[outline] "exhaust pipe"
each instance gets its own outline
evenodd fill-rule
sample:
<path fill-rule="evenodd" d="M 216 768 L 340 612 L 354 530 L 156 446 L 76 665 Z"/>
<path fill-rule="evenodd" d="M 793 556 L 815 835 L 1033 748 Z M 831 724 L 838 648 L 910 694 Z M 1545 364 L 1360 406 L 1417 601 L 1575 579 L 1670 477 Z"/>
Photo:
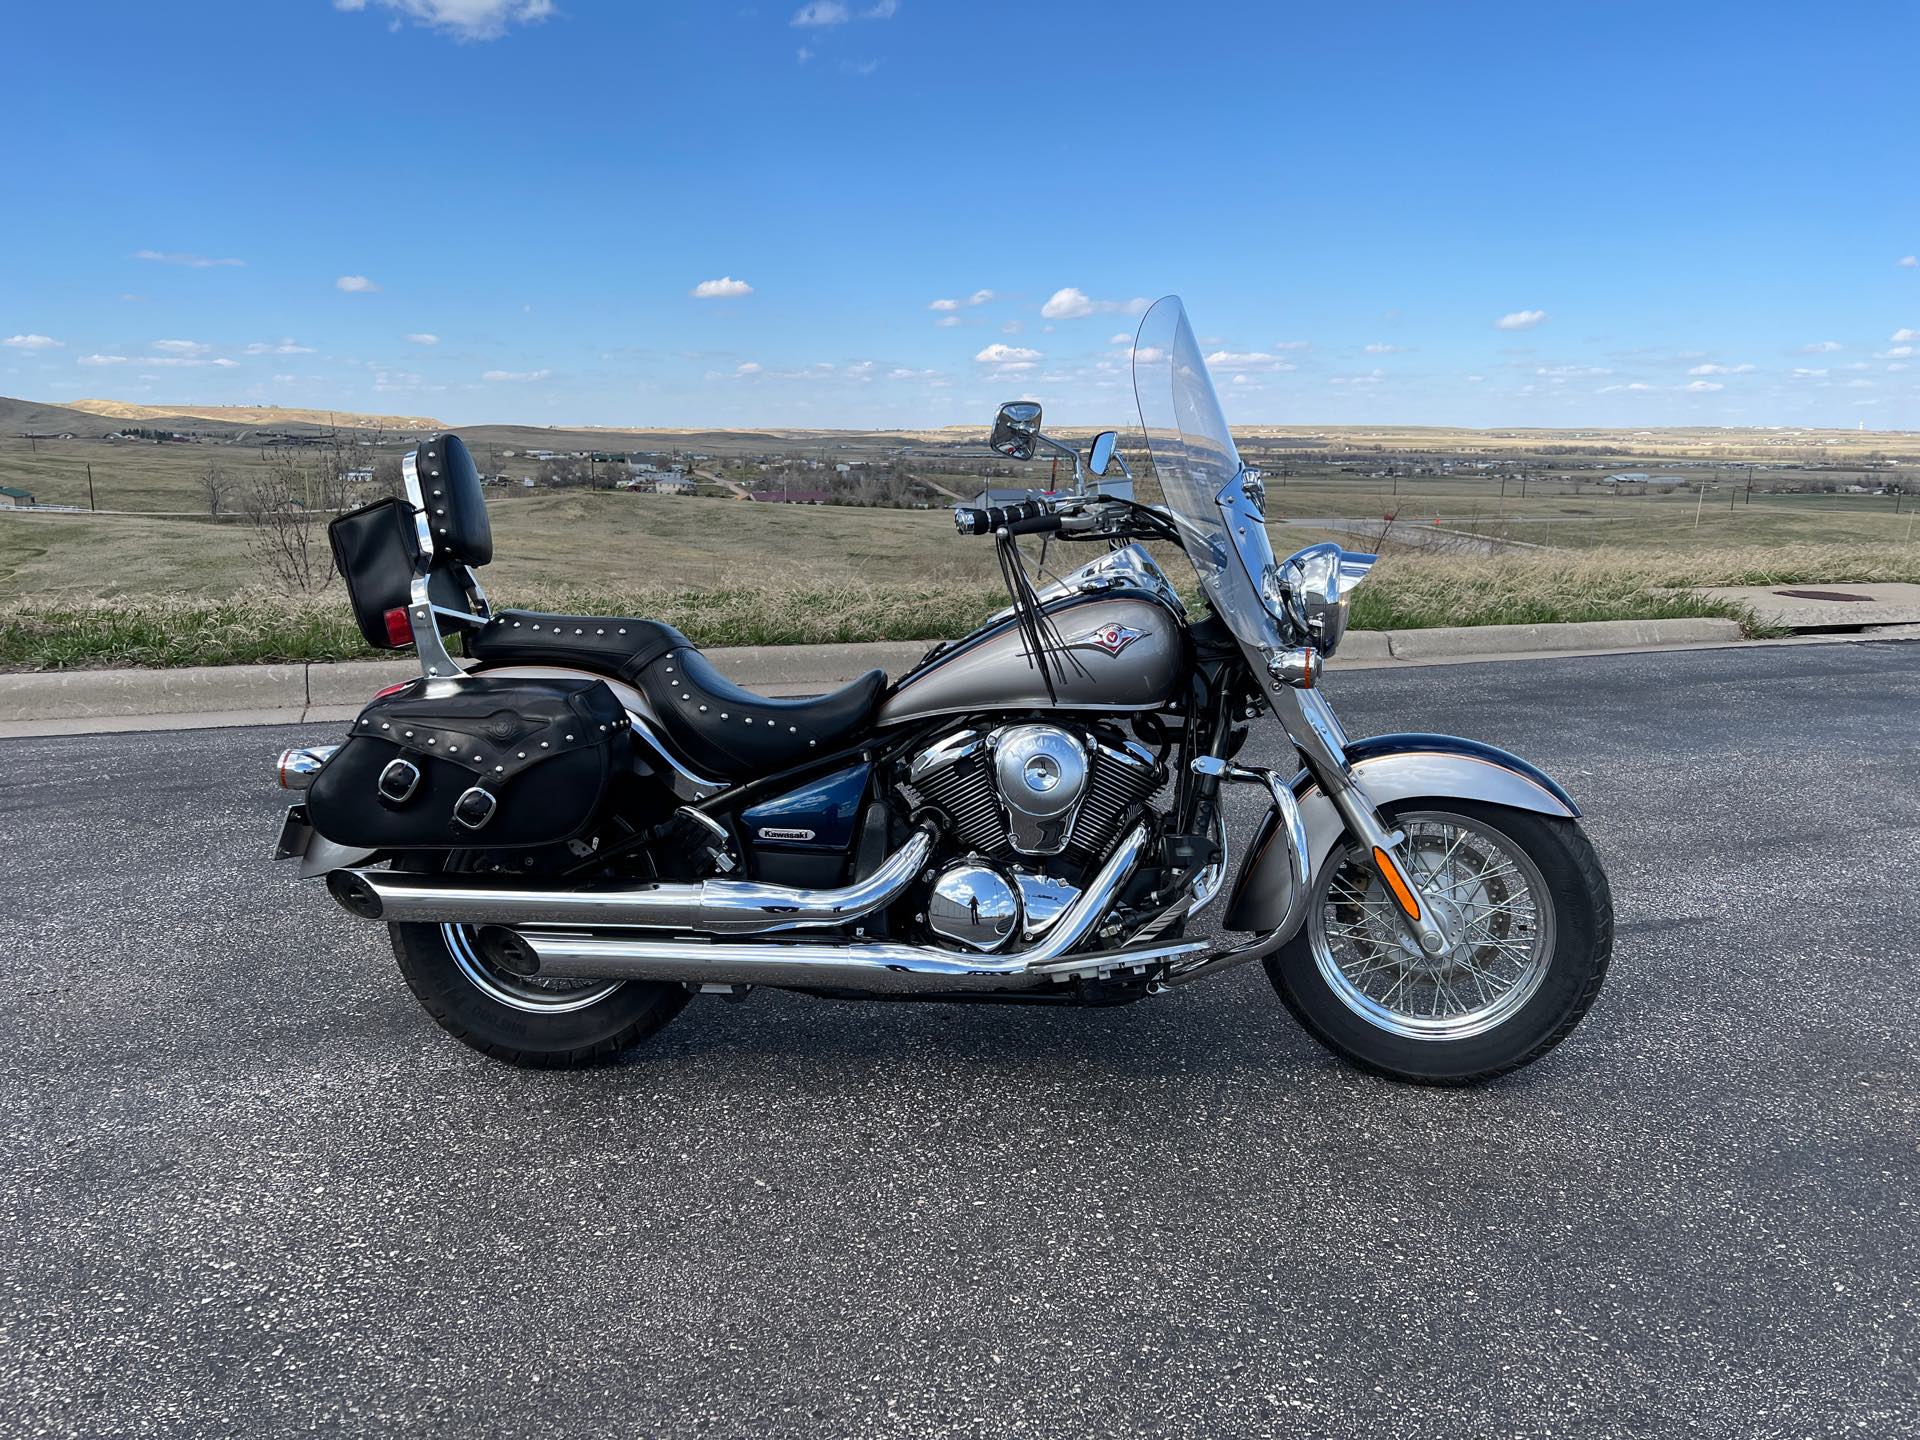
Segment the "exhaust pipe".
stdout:
<path fill-rule="evenodd" d="M 382 869 L 340 870 L 328 875 L 329 890 L 347 910 L 364 918 L 394 923 L 432 922 L 506 926 L 559 925 L 584 929 L 639 928 L 686 930 L 712 934 L 755 933 L 844 924 L 888 905 L 902 893 L 932 856 L 935 838 L 932 826 L 924 825 L 868 877 L 844 888 L 810 889 L 731 880 L 710 880 L 695 884 L 655 884 L 620 890 L 560 891 L 510 888 Z"/>
<path fill-rule="evenodd" d="M 855 988 L 870 991 L 981 991 L 1028 988 L 1081 975 L 1091 975 L 1204 951 L 1207 943 L 1195 940 L 1165 942 L 1138 950 L 1067 955 L 1099 922 L 1132 872 L 1146 846 L 1148 833 L 1143 825 L 1130 832 L 1085 890 L 1033 948 L 1008 954 L 965 953 L 891 942 L 820 943 L 751 941 L 713 943 L 695 939 L 560 935 L 538 930 L 517 930 L 517 939 L 535 953 L 539 975 L 710 984 L 760 984 L 792 987 Z"/>

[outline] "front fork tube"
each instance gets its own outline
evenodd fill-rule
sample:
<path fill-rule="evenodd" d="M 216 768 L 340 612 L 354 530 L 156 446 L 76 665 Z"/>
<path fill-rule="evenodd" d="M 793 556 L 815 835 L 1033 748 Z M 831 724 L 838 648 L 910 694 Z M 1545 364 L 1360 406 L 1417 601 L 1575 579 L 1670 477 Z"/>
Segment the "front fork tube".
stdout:
<path fill-rule="evenodd" d="M 1390 830 L 1373 803 L 1352 776 L 1345 762 L 1345 734 L 1329 705 L 1317 690 L 1299 688 L 1263 675 L 1265 690 L 1285 732 L 1299 751 L 1311 775 L 1334 806 L 1382 882 L 1405 932 L 1428 955 L 1445 954 L 1451 943 L 1443 921 L 1425 901 L 1401 856 L 1405 833 Z"/>

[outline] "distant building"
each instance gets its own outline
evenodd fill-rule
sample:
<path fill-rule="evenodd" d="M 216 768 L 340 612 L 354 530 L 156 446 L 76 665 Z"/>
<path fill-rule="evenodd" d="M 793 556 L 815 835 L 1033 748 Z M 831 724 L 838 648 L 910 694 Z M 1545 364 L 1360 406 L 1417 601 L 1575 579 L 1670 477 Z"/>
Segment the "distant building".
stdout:
<path fill-rule="evenodd" d="M 9 508 L 28 508 L 34 506 L 35 498 L 33 494 L 23 489 L 10 486 L 0 486 L 0 507 Z"/>
<path fill-rule="evenodd" d="M 695 493 L 696 485 L 694 481 L 680 476 L 667 475 L 656 481 L 655 488 L 657 493 L 669 495 L 690 495 Z"/>

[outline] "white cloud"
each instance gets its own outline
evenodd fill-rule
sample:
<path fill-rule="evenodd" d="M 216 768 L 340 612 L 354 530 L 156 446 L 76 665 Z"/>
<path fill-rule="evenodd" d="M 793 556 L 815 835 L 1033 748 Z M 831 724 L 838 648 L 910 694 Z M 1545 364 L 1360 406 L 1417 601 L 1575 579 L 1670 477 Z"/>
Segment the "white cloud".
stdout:
<path fill-rule="evenodd" d="M 961 303 L 958 299 L 945 298 L 932 301 L 927 308 L 934 311 L 945 312 L 957 311 L 961 307 Z"/>
<path fill-rule="evenodd" d="M 1705 363 L 1688 368 L 1687 374 L 1697 376 L 1727 375 L 1753 373 L 1756 367 L 1751 364 L 1743 364 L 1728 366 L 1715 363 Z"/>
<path fill-rule="evenodd" d="M 878 0 L 856 13 L 844 0 L 810 0 L 795 13 L 790 22 L 792 26 L 806 28 L 821 28 L 843 25 L 854 19 L 876 21 L 892 19 L 898 12 L 898 0 Z"/>
<path fill-rule="evenodd" d="M 1535 309 L 1512 312 L 1499 317 L 1494 323 L 1495 328 L 1505 331 L 1516 331 L 1529 330 L 1538 326 L 1548 318 L 1547 312 Z"/>
<path fill-rule="evenodd" d="M 1108 344 L 1118 346 L 1131 346 L 1135 336 L 1127 332 L 1119 332 L 1109 338 Z"/>
<path fill-rule="evenodd" d="M 1895 331 L 1889 338 L 1892 343 L 1899 343 L 1913 341 L 1920 341 L 1920 329 L 1904 327 Z"/>
<path fill-rule="evenodd" d="M 796 62 L 803 65 L 813 59 L 815 53 L 810 47 L 802 45 L 796 52 Z"/>
<path fill-rule="evenodd" d="M 1278 351 L 1302 351 L 1310 349 L 1312 342 L 1304 340 L 1289 340 L 1275 343 L 1271 348 Z"/>
<path fill-rule="evenodd" d="M 983 348 L 974 358 L 978 362 L 1004 365 L 1013 364 L 1030 364 L 1042 358 L 1042 353 L 1036 350 L 999 343 L 994 343 Z"/>
<path fill-rule="evenodd" d="M 1065 287 L 1056 291 L 1041 308 L 1041 316 L 1048 319 L 1074 319 L 1097 313 L 1138 313 L 1146 308 L 1150 302 L 1140 298 L 1123 301 L 1093 299 L 1076 287 Z"/>
<path fill-rule="evenodd" d="M 1887 351 L 1874 353 L 1876 359 L 1903 359 L 1912 357 L 1916 352 L 1916 347 L 1910 344 L 1891 346 Z"/>
<path fill-rule="evenodd" d="M 0 342 L 7 347 L 21 350 L 36 351 L 54 348 L 64 348 L 63 343 L 49 336 L 31 333 L 14 335 Z"/>
<path fill-rule="evenodd" d="M 876 72 L 880 65 L 879 60 L 869 60 L 856 62 L 843 60 L 838 67 L 842 73 L 861 76 L 870 76 Z"/>
<path fill-rule="evenodd" d="M 433 346 L 439 343 L 439 335 L 428 332 L 414 332 L 406 334 L 403 338 L 410 343 L 423 346 Z"/>
<path fill-rule="evenodd" d="M 748 376 L 761 373 L 763 367 L 757 362 L 747 361 L 738 365 L 735 372 L 735 376 Z"/>
<path fill-rule="evenodd" d="M 1003 334 L 1018 334 L 1024 331 L 1024 323 L 1017 319 L 1010 319 L 1002 323 L 1000 329 Z"/>
<path fill-rule="evenodd" d="M 211 348 L 206 343 L 187 340 L 168 339 L 153 341 L 150 348 L 168 354 L 183 356 L 197 356 L 206 354 Z"/>
<path fill-rule="evenodd" d="M 1685 385 L 1684 389 L 1693 392 L 1710 392 L 1719 391 L 1725 388 L 1721 382 L 1699 379 L 1691 381 Z"/>
<path fill-rule="evenodd" d="M 1207 355 L 1204 360 L 1210 370 L 1224 372 L 1259 370 L 1292 370 L 1294 366 L 1277 355 L 1266 352 L 1234 352 L 1219 349 Z"/>
<path fill-rule="evenodd" d="M 1365 373 L 1331 377 L 1331 383 L 1336 385 L 1365 386 L 1377 385 L 1386 379 L 1386 372 L 1378 367 Z"/>
<path fill-rule="evenodd" d="M 1807 354 L 1816 354 L 1836 352 L 1844 348 L 1840 343 L 1829 340 L 1808 343 L 1800 348 L 1800 353 Z"/>
<path fill-rule="evenodd" d="M 150 249 L 143 249 L 135 251 L 132 257 L 138 260 L 196 268 L 235 267 L 244 266 L 245 262 L 237 258 L 217 258 L 182 252 L 161 252 Z"/>
<path fill-rule="evenodd" d="M 935 322 L 937 326 L 945 328 L 957 327 L 963 323 L 961 317 L 955 314 L 949 314 L 943 316 Z"/>
<path fill-rule="evenodd" d="M 121 355 L 103 354 L 92 354 L 79 357 L 77 363 L 87 366 L 96 367 L 110 366 L 128 363 L 129 357 Z"/>
<path fill-rule="evenodd" d="M 1829 372 L 1824 368 L 1814 368 L 1796 367 L 1791 373 L 1794 378 L 1808 379 L 1813 378 L 1822 378 L 1827 376 Z"/>
<path fill-rule="evenodd" d="M 548 379 L 553 373 L 549 368 L 525 372 L 513 372 L 502 370 L 491 370 L 483 373 L 482 380 L 490 382 L 534 382 Z"/>
<path fill-rule="evenodd" d="M 1910 255 L 1901 258 L 1897 263 L 1899 267 L 1912 269 L 1920 267 L 1920 255 Z"/>
<path fill-rule="evenodd" d="M 1555 379 L 1601 377 L 1613 373 L 1609 367 L 1585 366 L 1570 364 L 1558 365 L 1537 367 L 1536 374 L 1540 376 Z"/>
<path fill-rule="evenodd" d="M 993 290 L 983 288 L 975 291 L 968 299 L 966 303 L 970 306 L 978 306 L 989 302 L 996 298 L 996 294 Z"/>
<path fill-rule="evenodd" d="M 554 0 L 372 0 L 377 4 L 419 24 L 448 32 L 460 40 L 487 40 L 497 38 L 512 24 L 538 22 L 558 13 Z M 357 13 L 367 8 L 369 0 L 334 0 L 335 9 Z"/>
<path fill-rule="evenodd" d="M 335 280 L 336 289 L 346 293 L 370 293 L 379 291 L 380 286 L 363 275 L 344 275 Z"/>
<path fill-rule="evenodd" d="M 294 355 L 314 353 L 313 348 L 300 345 L 290 338 L 283 338 L 278 343 L 262 342 L 254 342 L 244 348 L 243 353 L 247 355 Z"/>
<path fill-rule="evenodd" d="M 720 278 L 702 281 L 688 293 L 694 298 L 708 299 L 715 298 L 739 298 L 754 293 L 753 287 L 745 281 L 726 276 Z"/>
<path fill-rule="evenodd" d="M 1403 353 L 1405 347 L 1392 344 L 1375 342 L 1364 346 L 1364 353 L 1371 355 L 1385 355 Z"/>
<path fill-rule="evenodd" d="M 1857 378 L 1846 381 L 1846 387 L 1858 389 L 1873 388 L 1875 382 L 1861 378 Z"/>

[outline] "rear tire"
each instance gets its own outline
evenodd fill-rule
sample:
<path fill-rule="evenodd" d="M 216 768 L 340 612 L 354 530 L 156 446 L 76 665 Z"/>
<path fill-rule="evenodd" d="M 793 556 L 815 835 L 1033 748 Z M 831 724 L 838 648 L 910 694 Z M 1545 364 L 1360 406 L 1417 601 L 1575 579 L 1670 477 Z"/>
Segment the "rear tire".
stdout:
<path fill-rule="evenodd" d="M 691 995 L 682 985 L 629 981 L 561 981 L 519 977 L 487 962 L 471 944 L 471 930 L 465 926 L 412 923 L 388 925 L 399 970 L 427 1013 L 450 1035 L 489 1056 L 528 1068 L 571 1068 L 607 1063 L 628 1048 L 654 1035 L 685 1007 Z"/>
<path fill-rule="evenodd" d="M 1343 840 L 1316 877 L 1307 919 L 1296 936 L 1264 962 L 1271 981 L 1288 1008 L 1313 1037 L 1350 1062 L 1380 1075 L 1417 1084 L 1460 1085 L 1493 1079 L 1537 1060 L 1567 1036 L 1597 998 L 1612 954 L 1613 916 L 1608 882 L 1590 843 L 1575 821 L 1465 801 L 1437 798 L 1401 802 L 1384 810 L 1393 827 L 1405 829 L 1423 893 L 1450 908 L 1441 912 L 1469 942 L 1444 959 L 1428 962 L 1409 943 L 1402 945 L 1377 881 Z"/>

